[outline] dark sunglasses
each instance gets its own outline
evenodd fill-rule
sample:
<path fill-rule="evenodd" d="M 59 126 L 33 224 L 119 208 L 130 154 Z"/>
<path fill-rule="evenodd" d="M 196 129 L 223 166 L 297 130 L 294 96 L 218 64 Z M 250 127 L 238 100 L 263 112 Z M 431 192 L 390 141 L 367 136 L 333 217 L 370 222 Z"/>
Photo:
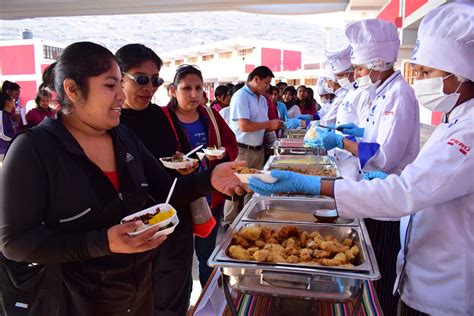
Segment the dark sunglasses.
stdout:
<path fill-rule="evenodd" d="M 148 76 L 144 75 L 137 75 L 135 76 L 131 74 L 127 73 L 122 73 L 127 76 L 130 79 L 134 81 L 138 84 L 142 86 L 146 85 L 151 81 L 152 86 L 156 88 L 160 87 L 164 82 L 164 80 L 158 76 L 154 76 L 150 78 Z"/>

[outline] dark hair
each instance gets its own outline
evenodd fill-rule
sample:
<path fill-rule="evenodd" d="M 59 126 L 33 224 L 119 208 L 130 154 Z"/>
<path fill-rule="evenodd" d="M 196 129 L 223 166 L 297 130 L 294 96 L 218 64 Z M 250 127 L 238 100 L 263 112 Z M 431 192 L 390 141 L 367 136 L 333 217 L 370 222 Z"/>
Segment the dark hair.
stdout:
<path fill-rule="evenodd" d="M 308 87 L 307 88 L 308 94 L 308 98 L 312 100 L 314 99 L 314 90 L 312 88 Z"/>
<path fill-rule="evenodd" d="M 155 63 L 159 71 L 163 65 L 161 58 L 150 48 L 142 44 L 129 44 L 120 48 L 115 54 L 122 71 L 125 72 L 129 71 L 131 68 L 140 66 L 143 63 L 147 61 L 151 61 Z"/>
<path fill-rule="evenodd" d="M 5 91 L 1 91 L 0 94 L 0 110 L 3 110 L 5 106 L 5 105 L 8 100 L 13 101 L 9 94 L 8 95 Z"/>
<path fill-rule="evenodd" d="M 3 92 L 12 91 L 20 90 L 20 86 L 17 83 L 6 80 L 7 81 L 4 81 L 2 85 L 2 89 L 1 89 Z"/>
<path fill-rule="evenodd" d="M 231 95 L 232 93 L 230 88 L 224 85 L 220 85 L 215 89 L 214 94 L 216 98 L 219 97 L 227 95 Z"/>
<path fill-rule="evenodd" d="M 279 89 L 275 86 L 270 86 L 269 90 L 269 94 L 271 95 L 273 91 L 277 91 L 279 94 Z"/>
<path fill-rule="evenodd" d="M 244 82 L 240 82 L 236 84 L 235 83 L 233 90 L 232 94 L 233 94 L 239 90 L 246 85 L 245 84 Z"/>
<path fill-rule="evenodd" d="M 261 79 L 263 79 L 269 77 L 274 78 L 274 75 L 272 71 L 266 66 L 258 66 L 260 67 L 256 67 L 248 76 L 247 82 L 248 82 L 252 81 L 254 77 L 258 77 Z"/>
<path fill-rule="evenodd" d="M 174 77 L 172 85 L 177 89 L 179 82 L 185 78 L 187 76 L 192 74 L 196 75 L 204 82 L 203 77 L 201 72 L 196 66 L 187 64 L 182 64 L 176 69 L 176 73 Z M 177 101 L 176 97 L 172 97 L 169 103 L 169 105 L 174 109 L 177 105 Z"/>
<path fill-rule="evenodd" d="M 278 87 L 279 89 L 281 85 L 282 86 L 288 87 L 288 84 L 285 82 L 281 82 L 283 81 L 279 82 L 276 84 L 277 89 Z"/>
<path fill-rule="evenodd" d="M 47 91 L 49 90 L 44 86 L 44 82 L 43 84 L 41 84 L 38 90 L 35 98 L 35 102 L 38 109 L 40 106 L 40 102 L 42 97 L 46 97 L 51 98 L 51 92 Z"/>
<path fill-rule="evenodd" d="M 296 96 L 297 92 L 295 88 L 292 86 L 288 86 L 284 89 L 283 96 L 286 92 L 290 92 L 290 93 L 293 97 Z"/>
<path fill-rule="evenodd" d="M 308 89 L 305 85 L 300 85 L 297 89 L 297 90 L 301 88 L 305 89 L 308 94 L 308 95 L 305 100 L 300 100 L 298 101 L 299 105 L 302 101 L 304 102 L 303 107 L 303 108 L 307 109 L 311 109 L 313 105 L 313 101 L 310 97 Z"/>
<path fill-rule="evenodd" d="M 100 45 L 90 42 L 77 42 L 66 47 L 56 62 L 52 64 L 44 71 L 43 76 L 44 86 L 57 93 L 57 99 L 61 106 L 61 113 L 66 114 L 71 113 L 72 109 L 70 101 L 66 95 L 64 90 L 63 83 L 66 79 L 71 79 L 75 82 L 84 98 L 87 98 L 89 90 L 88 80 L 89 78 L 98 76 L 111 69 L 113 64 L 117 62 L 115 56 L 106 48 Z"/>
<path fill-rule="evenodd" d="M 232 92 L 235 86 L 233 83 L 229 83 L 225 84 L 226 88 L 227 86 Z"/>

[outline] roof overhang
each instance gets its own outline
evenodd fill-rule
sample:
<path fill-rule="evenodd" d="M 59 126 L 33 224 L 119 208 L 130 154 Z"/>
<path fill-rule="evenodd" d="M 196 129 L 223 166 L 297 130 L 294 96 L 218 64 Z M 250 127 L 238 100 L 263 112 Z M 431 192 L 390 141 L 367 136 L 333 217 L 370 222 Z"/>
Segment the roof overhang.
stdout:
<path fill-rule="evenodd" d="M 269 14 L 312 14 L 325 13 L 345 10 L 350 0 L 298 0 L 294 2 L 287 0 L 175 0 L 162 0 L 158 1 L 146 0 L 2 0 L 0 6 L 0 19 L 11 20 L 40 17 L 71 16 L 98 15 L 133 14 L 213 11 L 238 11 L 250 13 Z"/>

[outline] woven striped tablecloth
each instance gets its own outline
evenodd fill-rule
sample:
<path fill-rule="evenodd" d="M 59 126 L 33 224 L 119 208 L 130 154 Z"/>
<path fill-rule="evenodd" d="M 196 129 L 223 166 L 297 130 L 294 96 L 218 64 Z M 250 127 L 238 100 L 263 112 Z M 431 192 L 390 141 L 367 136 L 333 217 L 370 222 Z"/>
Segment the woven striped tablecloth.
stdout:
<path fill-rule="evenodd" d="M 239 316 L 269 316 L 278 315 L 278 311 L 273 310 L 275 305 L 273 300 L 282 299 L 269 296 L 261 296 L 238 293 L 234 301 Z M 351 315 L 356 301 L 352 301 L 347 303 L 334 303 L 314 301 L 310 301 L 312 305 L 312 311 L 310 314 L 307 310 L 303 315 L 322 315 L 326 316 Z M 366 281 L 362 295 L 362 304 L 359 310 L 358 316 L 373 315 L 383 315 L 377 298 L 372 283 Z M 222 316 L 232 316 L 228 307 L 226 307 Z M 294 316 L 304 316 L 296 310 Z"/>

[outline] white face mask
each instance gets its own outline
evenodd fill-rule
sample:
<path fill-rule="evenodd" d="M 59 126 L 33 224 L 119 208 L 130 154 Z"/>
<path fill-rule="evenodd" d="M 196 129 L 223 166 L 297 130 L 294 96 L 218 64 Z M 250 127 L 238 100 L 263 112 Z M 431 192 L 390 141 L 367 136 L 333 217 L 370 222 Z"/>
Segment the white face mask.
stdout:
<path fill-rule="evenodd" d="M 347 77 L 340 79 L 337 80 L 338 83 L 343 89 L 350 90 L 353 88 L 353 84 L 351 83 Z"/>
<path fill-rule="evenodd" d="M 453 108 L 456 104 L 457 100 L 459 99 L 460 93 L 457 92 L 462 83 L 460 83 L 458 87 L 454 93 L 447 95 L 443 92 L 444 84 L 444 79 L 445 79 L 453 75 L 453 73 L 445 77 L 439 77 L 427 79 L 417 80 L 414 81 L 413 88 L 415 92 L 416 97 L 419 102 L 419 104 L 433 112 L 438 112 L 449 113 Z"/>
<path fill-rule="evenodd" d="M 327 82 L 325 81 L 323 84 L 324 89 L 329 93 L 334 93 L 334 91 L 333 87 L 329 87 Z"/>
<path fill-rule="evenodd" d="M 324 104 L 328 104 L 332 101 L 329 99 L 323 98 L 325 99 L 321 99 L 321 103 Z"/>
<path fill-rule="evenodd" d="M 381 81 L 380 79 L 373 83 L 370 77 L 370 76 L 372 69 L 370 69 L 369 74 L 358 78 L 356 79 L 355 80 L 359 88 L 366 90 L 368 90 L 373 86 L 377 87 L 380 85 Z M 381 77 L 381 72 L 380 75 Z"/>

